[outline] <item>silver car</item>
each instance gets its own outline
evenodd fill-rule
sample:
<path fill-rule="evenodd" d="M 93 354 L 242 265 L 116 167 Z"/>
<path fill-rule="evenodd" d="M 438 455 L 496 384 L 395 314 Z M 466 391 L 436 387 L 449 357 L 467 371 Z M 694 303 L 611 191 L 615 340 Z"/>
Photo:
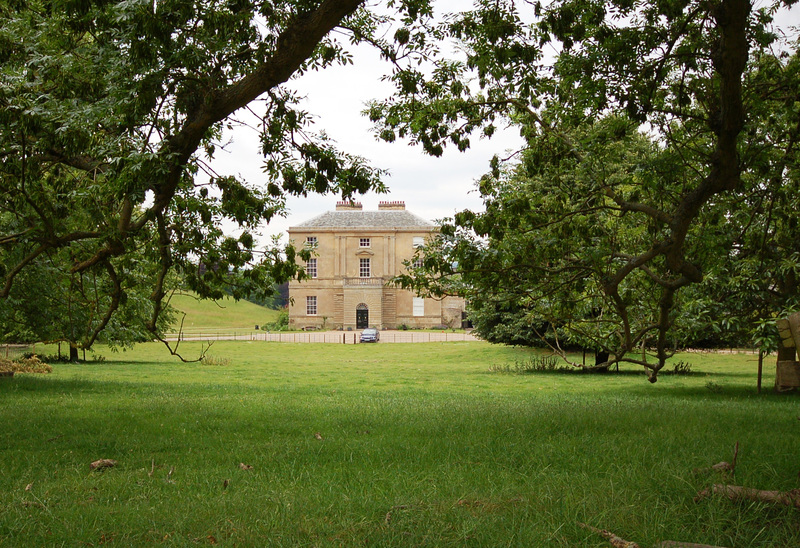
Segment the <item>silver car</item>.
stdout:
<path fill-rule="evenodd" d="M 360 338 L 360 342 L 363 343 L 369 342 L 373 342 L 377 343 L 380 337 L 378 329 L 373 328 L 367 328 L 362 331 Z"/>

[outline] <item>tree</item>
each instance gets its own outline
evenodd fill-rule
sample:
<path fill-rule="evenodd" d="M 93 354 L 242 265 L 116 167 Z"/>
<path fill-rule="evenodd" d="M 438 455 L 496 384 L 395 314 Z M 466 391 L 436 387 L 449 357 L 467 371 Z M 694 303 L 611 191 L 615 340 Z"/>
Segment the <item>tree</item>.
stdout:
<path fill-rule="evenodd" d="M 104 272 L 96 268 L 77 273 L 65 272 L 61 267 L 65 259 L 59 256 L 65 250 L 49 253 L 47 258 L 32 265 L 17 276 L 14 293 L 0 302 L 0 340 L 21 343 L 68 343 L 71 361 L 77 361 L 79 348 L 90 349 L 96 341 L 115 347 L 152 340 L 154 334 L 145 328 L 146 322 L 152 315 L 153 304 L 147 289 L 157 271 L 157 265 L 137 259 L 136 263 Z M 169 329 L 175 316 L 171 308 L 166 307 L 157 320 L 155 333 L 160 337 Z M 110 302 L 115 298 L 119 299 L 119 303 Z"/>
<path fill-rule="evenodd" d="M 273 287 L 273 294 L 261 299 L 253 298 L 249 299 L 251 302 L 275 310 L 282 310 L 289 305 L 289 286 L 288 282 L 277 284 Z"/>
<path fill-rule="evenodd" d="M 586 153 L 579 159 L 569 152 L 565 138 L 546 134 L 531 140 L 521 159 L 506 176 L 484 178 L 480 186 L 487 208 L 481 215 L 463 212 L 456 217 L 455 225 L 444 225 L 441 239 L 426 248 L 421 278 L 405 277 L 403 283 L 439 295 L 459 290 L 471 299 L 471 318 L 479 334 L 490 341 L 510 344 L 547 345 L 567 360 L 567 349 L 588 348 L 604 358 L 595 365 L 607 369 L 609 355 L 628 332 L 637 348 L 648 348 L 655 327 L 649 311 L 658 304 L 658 283 L 656 277 L 663 274 L 663 265 L 655 264 L 622 279 L 618 285 L 619 301 L 604 290 L 616 271 L 614 257 L 630 250 L 645 250 L 659 227 L 622 211 L 606 194 L 607 189 L 652 203 L 666 200 L 663 196 L 674 191 L 682 167 L 636 130 L 636 124 L 625 118 L 609 117 L 573 130 L 568 140 Z M 693 340 L 695 325 L 685 323 L 672 329 L 678 344 Z M 674 306 L 675 313 L 683 312 L 687 305 L 679 300 Z M 629 356 L 625 360 L 640 361 L 639 357 Z"/>
<path fill-rule="evenodd" d="M 743 189 L 720 198 L 719 205 L 729 233 L 729 253 L 719 255 L 721 260 L 709 269 L 706 286 L 711 294 L 709 312 L 721 322 L 728 331 L 766 350 L 776 350 L 777 344 L 774 320 L 800 308 L 800 243 L 797 213 L 800 206 L 800 179 L 798 175 L 798 118 L 800 114 L 796 100 L 800 93 L 800 82 L 796 78 L 800 55 L 796 49 L 773 55 L 755 56 L 746 78 L 756 100 L 751 102 L 742 155 Z"/>
<path fill-rule="evenodd" d="M 0 232 L 0 298 L 26 303 L 42 295 L 31 293 L 36 272 L 51 271 L 56 294 L 70 284 L 69 294 L 91 277 L 102 294 L 104 324 L 84 323 L 80 330 L 108 329 L 130 290 L 123 280 L 149 285 L 146 330 L 157 338 L 172 275 L 203 297 L 220 298 L 226 287 L 235 297 L 270 292 L 273 285 L 303 274 L 295 259 L 308 251 L 272 246 L 257 249 L 254 234 L 259 224 L 283 212 L 285 195 L 336 192 L 344 197 L 382 187 L 380 173 L 358 157 L 340 152 L 324 137 L 310 132 L 310 116 L 296 107 L 297 97 L 283 85 L 293 76 L 351 60 L 340 38 L 383 44 L 375 32 L 390 19 L 368 11 L 363 0 L 216 0 L 204 2 L 130 0 L 126 2 L 57 0 L 5 1 L 0 4 Z M 237 124 L 234 114 L 243 109 L 258 111 L 266 185 L 211 172 L 203 159 L 213 155 L 224 129 Z M 389 2 L 408 23 L 430 11 L 426 0 Z M 135 273 L 140 264 L 156 265 L 145 279 Z M 240 227 L 238 238 L 222 230 L 224 222 Z M 30 310 L 51 309 L 52 301 L 43 300 Z M 203 169 L 210 175 L 207 184 L 195 178 Z"/>
<path fill-rule="evenodd" d="M 426 263 L 432 276 L 461 277 L 454 287 L 468 295 L 496 287 L 525 310 L 536 309 L 531 325 L 551 326 L 550 337 L 565 329 L 573 340 L 591 341 L 610 351 L 606 366 L 625 361 L 643 364 L 654 383 L 673 346 L 699 327 L 710 325 L 711 301 L 736 289 L 727 281 L 712 289 L 714 278 L 731 268 L 739 269 L 739 281 L 758 279 L 761 294 L 781 285 L 782 307 L 797 301 L 797 286 L 768 276 L 778 271 L 752 270 L 752 261 L 767 260 L 785 272 L 797 271 L 797 229 L 789 223 L 776 223 L 780 194 L 796 195 L 797 84 L 795 36 L 783 41 L 771 23 L 780 3 L 754 10 L 746 0 L 652 2 L 561 0 L 544 7 L 536 2 L 532 22 L 524 22 L 515 2 L 479 1 L 473 10 L 450 18 L 437 30 L 445 36 L 458 39 L 466 61 L 441 62 L 428 76 L 420 71 L 397 72 L 398 98 L 371 106 L 370 113 L 385 140 L 409 136 L 436 156 L 448 142 L 465 149 L 474 130 L 490 136 L 502 118 L 518 126 L 529 145 L 518 170 L 502 172 L 497 164 L 479 186 L 486 205 L 486 213 L 461 212 L 442 232 L 444 240 Z M 616 147 L 622 135 L 632 135 L 631 125 L 647 133 L 647 157 L 624 162 L 597 145 L 593 133 L 619 135 L 600 142 Z M 748 324 L 776 313 L 776 302 L 763 306 L 730 308 L 730 313 Z M 438 280 L 408 277 L 398 281 L 419 290 L 448 290 Z M 545 46 L 557 51 L 551 63 L 544 56 Z M 744 205 L 762 204 L 753 211 Z"/>

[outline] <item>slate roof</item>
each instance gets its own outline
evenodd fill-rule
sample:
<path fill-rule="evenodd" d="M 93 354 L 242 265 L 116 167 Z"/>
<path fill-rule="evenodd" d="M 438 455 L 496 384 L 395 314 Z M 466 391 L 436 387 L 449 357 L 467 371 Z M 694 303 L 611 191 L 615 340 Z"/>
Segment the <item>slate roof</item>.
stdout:
<path fill-rule="evenodd" d="M 309 220 L 299 224 L 291 228 L 410 228 L 433 229 L 436 225 L 404 210 L 363 211 L 358 210 L 354 211 L 328 211 Z"/>

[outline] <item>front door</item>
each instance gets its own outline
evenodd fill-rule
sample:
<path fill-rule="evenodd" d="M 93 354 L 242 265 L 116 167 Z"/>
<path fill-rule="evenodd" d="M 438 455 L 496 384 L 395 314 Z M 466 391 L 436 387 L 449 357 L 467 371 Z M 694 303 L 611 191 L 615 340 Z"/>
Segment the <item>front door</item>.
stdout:
<path fill-rule="evenodd" d="M 366 308 L 362 308 L 358 307 L 356 311 L 356 329 L 366 329 L 369 325 L 369 310 Z"/>

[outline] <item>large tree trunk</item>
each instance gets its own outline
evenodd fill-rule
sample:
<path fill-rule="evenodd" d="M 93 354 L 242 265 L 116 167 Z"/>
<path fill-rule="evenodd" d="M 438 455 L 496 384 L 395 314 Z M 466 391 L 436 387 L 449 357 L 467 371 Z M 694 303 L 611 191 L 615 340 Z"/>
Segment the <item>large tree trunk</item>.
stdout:
<path fill-rule="evenodd" d="M 76 344 L 72 342 L 71 341 L 69 346 L 70 348 L 69 361 L 72 362 L 78 362 L 79 360 L 78 353 L 78 349 Z"/>
<path fill-rule="evenodd" d="M 599 350 L 595 350 L 595 367 L 594 371 L 600 372 L 604 373 L 609 371 L 608 364 L 603 367 L 596 367 L 609 361 L 609 353 L 605 351 Z"/>

